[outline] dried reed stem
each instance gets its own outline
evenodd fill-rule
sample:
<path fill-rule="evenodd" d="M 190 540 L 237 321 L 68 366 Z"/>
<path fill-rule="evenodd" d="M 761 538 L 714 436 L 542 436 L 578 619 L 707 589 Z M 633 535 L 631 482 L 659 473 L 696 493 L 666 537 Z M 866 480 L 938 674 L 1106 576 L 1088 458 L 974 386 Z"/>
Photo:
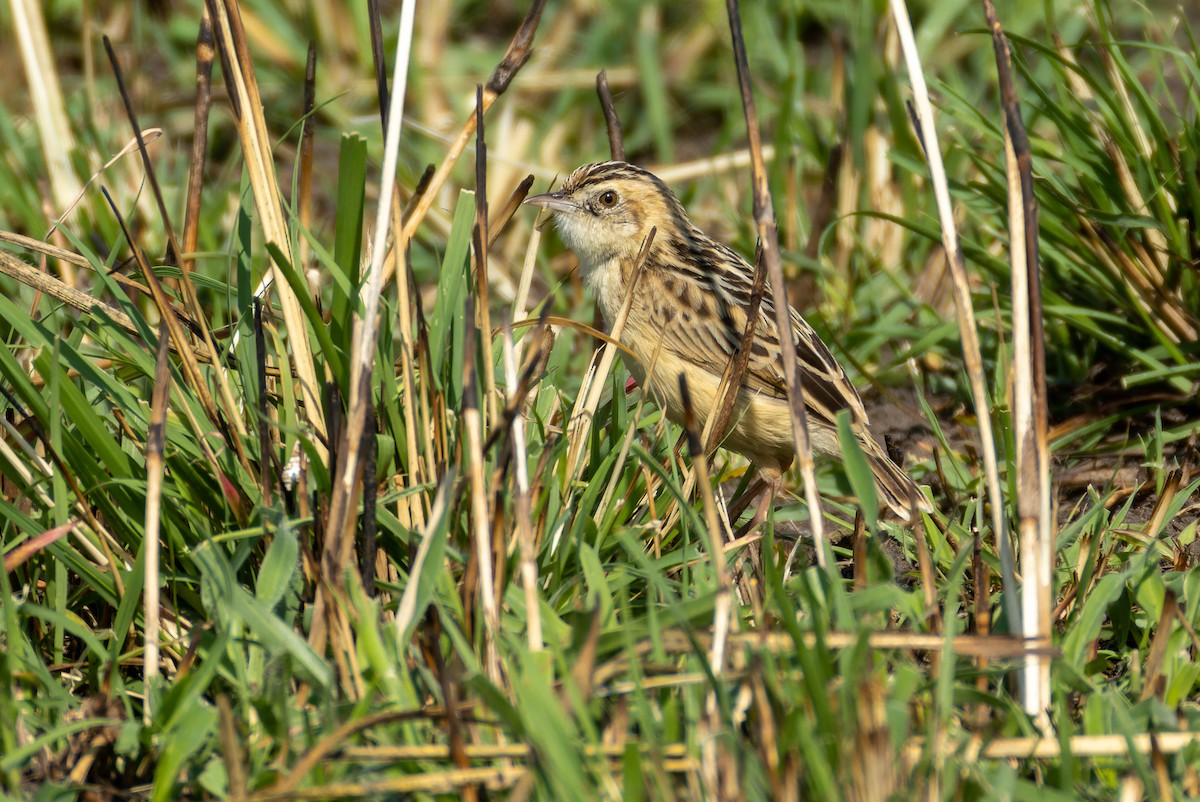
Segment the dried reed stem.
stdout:
<path fill-rule="evenodd" d="M 356 489 L 362 480 L 361 440 L 367 421 L 376 348 L 376 336 L 384 272 L 382 268 L 395 194 L 396 165 L 398 160 L 403 109 L 412 41 L 415 0 L 404 0 L 401 11 L 400 28 L 389 110 L 380 192 L 372 243 L 371 258 L 360 292 L 361 314 L 355 313 L 353 322 L 347 419 L 340 442 L 338 471 L 333 481 L 322 566 L 326 582 L 337 584 L 350 562 L 354 528 Z M 325 643 L 328 610 L 332 600 L 325 591 L 317 593 L 310 642 L 322 649 Z"/>
<path fill-rule="evenodd" d="M 178 322 L 172 328 L 172 338 L 184 359 L 185 371 L 193 381 L 193 386 L 210 420 L 221 429 L 228 444 L 232 445 L 244 469 L 250 474 L 251 470 L 242 439 L 247 432 L 232 394 L 224 368 L 220 362 L 206 322 L 207 317 L 199 302 L 186 260 L 180 257 L 181 250 L 166 205 L 131 98 L 125 86 L 123 74 L 109 38 L 104 36 L 103 41 L 134 136 L 168 241 L 167 261 L 179 265 L 181 270 L 181 285 L 186 306 L 199 332 L 206 351 L 210 354 L 228 421 L 220 420 L 210 391 L 192 357 L 182 351 L 187 343 L 177 335 Z M 155 291 L 156 278 L 146 275 L 146 266 L 139 262 L 152 295 L 163 309 L 170 305 L 168 296 Z M 176 314 L 164 312 L 164 317 L 174 318 Z M 233 427 L 232 434 L 228 431 L 227 424 Z M 199 36 L 204 37 L 203 25 Z"/>
<path fill-rule="evenodd" d="M 236 0 L 206 0 L 214 25 L 219 52 L 222 58 L 229 99 L 235 117 L 250 182 L 267 243 L 276 246 L 285 258 L 295 267 L 287 221 L 282 209 L 271 146 L 248 44 L 241 23 L 239 6 Z M 327 437 L 321 393 L 307 331 L 307 323 L 301 306 L 279 265 L 272 263 L 271 279 L 264 277 L 260 292 L 270 283 L 275 284 L 288 336 L 288 345 L 298 379 L 303 407 L 303 416 L 314 434 L 313 445 L 322 462 L 327 459 Z"/>
<path fill-rule="evenodd" d="M 166 420 L 171 380 L 168 356 L 169 341 L 167 320 L 165 315 L 159 326 L 154 383 L 151 402 L 151 412 L 146 444 L 146 492 L 143 549 L 145 553 L 143 594 L 144 604 L 144 625 L 143 636 L 145 651 L 143 665 L 144 681 L 146 685 L 144 716 L 147 724 L 151 723 L 153 716 L 153 703 L 156 697 L 152 683 L 159 673 L 160 601 L 160 530 Z"/>
<path fill-rule="evenodd" d="M 607 73 L 604 69 L 596 74 L 596 88 L 605 120 L 611 155 L 612 159 L 618 161 L 626 161 L 626 156 L 620 122 L 609 85 Z"/>
<path fill-rule="evenodd" d="M 815 468 L 808 428 L 802 376 L 799 370 L 786 284 L 783 274 L 774 210 L 767 179 L 762 143 L 751 85 L 745 44 L 741 26 L 738 0 L 727 0 L 726 4 L 749 142 L 753 178 L 754 214 L 762 256 L 770 280 L 785 380 L 791 409 L 793 440 L 803 482 L 818 564 L 822 568 L 827 568 L 829 562 L 821 504 L 816 484 Z M 785 582 L 799 545 L 798 539 L 797 546 L 789 555 L 784 575 Z"/>
<path fill-rule="evenodd" d="M 573 486 L 585 464 L 582 455 L 586 453 L 590 429 L 603 392 L 605 379 L 609 374 L 617 352 L 621 348 L 619 341 L 631 308 L 635 290 L 657 232 L 656 228 L 652 228 L 635 259 L 630 286 L 625 299 L 615 319 L 598 358 L 594 358 L 584 378 L 567 426 L 567 434 L 570 444 L 567 460 L 568 487 Z"/>
<path fill-rule="evenodd" d="M 487 112 L 499 96 L 504 93 L 512 79 L 529 58 L 535 33 L 547 0 L 534 0 L 504 57 L 491 76 L 475 109 L 464 123 L 430 182 L 429 187 L 407 218 L 403 230 L 397 238 L 396 247 L 404 249 L 425 217 L 454 166 L 475 131 L 478 116 Z M 385 280 L 390 277 L 390 273 L 384 276 Z"/>
<path fill-rule="evenodd" d="M 527 461 L 523 407 L 525 401 L 518 377 L 516 354 L 511 332 L 506 329 L 503 335 L 505 378 L 510 394 L 522 393 L 517 397 L 510 397 L 509 404 L 516 407 L 517 412 L 512 421 L 512 460 L 515 484 L 514 511 L 520 562 L 519 566 L 525 598 L 527 625 L 527 638 L 530 650 L 536 652 L 541 650 L 544 645 L 537 586 L 538 580 L 536 557 L 537 551 L 532 522 L 532 509 Z"/>
<path fill-rule="evenodd" d="M 1005 588 L 1006 610 L 1010 621 L 1018 621 L 1017 591 L 1011 543 L 1007 533 L 988 393 L 985 380 L 977 326 L 943 163 L 939 147 L 935 121 L 907 9 L 904 0 L 889 0 L 912 85 L 915 111 L 919 124 L 918 132 L 929 166 L 942 234 L 943 245 L 952 277 L 959 332 L 978 423 L 988 499 L 991 507 L 992 525 Z"/>
<path fill-rule="evenodd" d="M 38 135 L 45 158 L 55 205 L 60 210 L 67 210 L 84 190 L 70 162 L 70 155 L 76 145 L 69 125 L 57 71 L 51 51 L 41 4 L 38 0 L 11 0 L 12 23 L 28 88 L 28 97 L 33 106 Z"/>
<path fill-rule="evenodd" d="M 1013 407 L 1018 524 L 1022 581 L 1021 635 L 1047 646 L 1051 639 L 1053 538 L 1052 533 L 1044 335 L 1038 251 L 1038 208 L 1033 194 L 1031 152 L 1014 86 L 1008 45 L 991 0 L 982 1 L 992 35 L 1005 122 L 1004 129 L 1009 215 L 1014 365 Z M 1045 735 L 1051 732 L 1048 712 L 1051 705 L 1050 661 L 1044 657 L 1028 656 L 1022 672 L 1023 706 Z"/>
<path fill-rule="evenodd" d="M 708 547 L 717 591 L 713 614 L 713 636 L 709 656 L 710 667 L 714 678 L 719 678 L 723 671 L 732 613 L 732 590 L 723 535 L 708 471 L 706 452 L 700 433 L 697 429 L 691 398 L 685 375 L 679 374 L 679 388 L 685 415 L 685 433 L 694 476 L 700 489 L 708 539 Z M 723 730 L 717 698 L 716 683 L 706 695 L 704 720 L 702 724 L 702 774 L 710 796 L 715 799 L 726 798 L 720 789 L 736 785 L 736 765 L 726 749 L 721 749 L 717 734 Z"/>
<path fill-rule="evenodd" d="M 297 187 L 298 198 L 294 199 L 294 204 L 297 209 L 300 225 L 303 230 L 312 230 L 312 189 L 316 118 L 314 114 L 317 53 L 316 42 L 310 40 L 306 58 L 302 117 L 303 123 L 300 148 L 298 156 L 299 168 Z M 296 269 L 302 271 L 306 270 L 310 259 L 310 244 L 306 237 L 300 236 L 298 242 Z"/>
<path fill-rule="evenodd" d="M 481 413 L 477 402 L 479 391 L 475 366 L 475 337 L 468 336 L 465 341 L 462 421 L 466 433 L 463 455 L 468 464 L 470 486 L 474 553 L 478 570 L 478 587 L 484 622 L 484 663 L 490 679 L 494 682 L 500 681 L 497 642 L 500 630 L 500 616 L 496 590 L 488 497 L 489 490 L 485 481 Z M 472 320 L 474 300 L 469 293 L 466 299 L 467 310 L 465 319 Z"/>
<path fill-rule="evenodd" d="M 497 414 L 494 355 L 489 298 L 488 269 L 489 233 L 488 206 L 486 188 L 487 151 L 482 103 L 483 88 L 479 84 L 476 89 L 476 217 L 473 233 L 473 248 L 475 257 L 476 273 L 477 315 L 480 341 L 480 359 L 483 369 L 483 391 L 487 416 L 483 422 L 483 430 L 496 423 Z"/>

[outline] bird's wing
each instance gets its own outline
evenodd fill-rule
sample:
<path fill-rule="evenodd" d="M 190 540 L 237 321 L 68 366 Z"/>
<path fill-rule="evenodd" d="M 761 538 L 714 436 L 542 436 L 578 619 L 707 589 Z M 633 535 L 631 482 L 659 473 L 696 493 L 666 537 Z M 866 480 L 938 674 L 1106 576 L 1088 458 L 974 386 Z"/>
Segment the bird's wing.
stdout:
<path fill-rule="evenodd" d="M 708 261 L 709 270 L 664 270 L 660 274 L 663 293 L 649 293 L 649 302 L 656 307 L 650 319 L 663 321 L 661 347 L 719 377 L 739 345 L 746 326 L 752 287 L 753 269 L 733 251 L 717 244 L 725 270 L 712 271 L 713 260 Z M 854 422 L 867 423 L 867 416 L 859 394 L 835 358 L 810 325 L 793 309 L 789 308 L 799 371 L 808 410 L 821 421 L 832 426 L 839 410 L 848 409 Z M 786 383 L 772 297 L 768 288 L 761 304 L 749 359 L 742 383 L 748 389 L 786 399 Z"/>

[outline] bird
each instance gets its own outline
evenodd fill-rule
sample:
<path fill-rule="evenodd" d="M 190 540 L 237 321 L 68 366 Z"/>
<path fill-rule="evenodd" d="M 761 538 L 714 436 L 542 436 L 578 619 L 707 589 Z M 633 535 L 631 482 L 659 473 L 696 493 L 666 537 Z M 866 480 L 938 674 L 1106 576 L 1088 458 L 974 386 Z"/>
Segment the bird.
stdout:
<path fill-rule="evenodd" d="M 633 378 L 657 400 L 670 420 L 683 425 L 686 414 L 678 377 L 684 375 L 696 420 L 705 421 L 716 399 L 723 371 L 739 346 L 746 327 L 755 271 L 743 256 L 699 230 L 671 189 L 650 171 L 620 160 L 586 164 L 573 171 L 557 191 L 526 198 L 525 203 L 550 211 L 564 244 L 578 257 L 582 279 L 594 298 L 609 331 L 632 289 L 633 296 L 619 340 L 635 358 L 625 360 Z M 836 420 L 839 411 L 848 410 L 854 435 L 871 468 L 879 496 L 901 520 L 912 521 L 915 510 L 931 510 L 913 479 L 888 456 L 868 430 L 868 415 L 854 383 L 808 322 L 789 304 L 791 331 L 801 376 L 811 443 L 816 452 L 841 457 Z M 773 490 L 796 456 L 773 294 L 768 287 L 760 305 L 748 361 L 723 446 L 747 457 Z M 635 281 L 639 252 L 653 229 L 654 235 Z"/>

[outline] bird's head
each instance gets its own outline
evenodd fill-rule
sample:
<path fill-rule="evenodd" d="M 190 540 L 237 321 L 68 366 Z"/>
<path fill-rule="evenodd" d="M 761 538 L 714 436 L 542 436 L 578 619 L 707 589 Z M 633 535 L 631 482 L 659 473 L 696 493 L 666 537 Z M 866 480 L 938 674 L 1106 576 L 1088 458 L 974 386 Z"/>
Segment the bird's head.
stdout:
<path fill-rule="evenodd" d="M 584 266 L 601 264 L 613 258 L 634 258 L 652 229 L 657 229 L 655 241 L 660 244 L 666 236 L 678 230 L 686 231 L 691 227 L 682 206 L 668 187 L 652 173 L 625 162 L 610 161 L 585 165 L 574 171 L 558 191 L 528 198 L 525 203 L 542 207 L 551 211 L 564 242 L 579 258 Z"/>

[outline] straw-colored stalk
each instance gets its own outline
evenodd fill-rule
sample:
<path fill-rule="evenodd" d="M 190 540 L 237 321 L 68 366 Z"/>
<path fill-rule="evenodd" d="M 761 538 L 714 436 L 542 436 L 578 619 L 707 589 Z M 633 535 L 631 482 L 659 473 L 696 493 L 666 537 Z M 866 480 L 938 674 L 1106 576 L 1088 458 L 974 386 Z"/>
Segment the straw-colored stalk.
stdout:
<path fill-rule="evenodd" d="M 547 0 L 535 0 L 510 44 L 505 56 L 495 70 L 478 98 L 477 108 L 473 109 L 458 133 L 430 182 L 429 187 L 405 221 L 404 227 L 396 241 L 396 247 L 405 248 L 426 216 L 453 168 L 475 132 L 477 122 L 506 90 L 513 77 L 529 58 L 534 35 Z M 383 279 L 390 278 L 390 270 Z"/>
<path fill-rule="evenodd" d="M 70 162 L 70 155 L 75 145 L 67 117 L 58 75 L 51 51 L 41 4 L 38 0 L 11 0 L 12 22 L 28 88 L 28 96 L 34 108 L 34 115 L 43 152 L 45 158 L 55 205 L 59 211 L 67 209 L 82 194 L 82 185 Z"/>
<path fill-rule="evenodd" d="M 1043 521 L 1048 529 L 1048 515 L 1042 515 L 1040 478 L 1047 470 L 1037 443 L 1039 428 L 1035 420 L 1035 390 L 1030 323 L 1030 302 L 1029 269 L 1023 244 L 1025 221 L 1021 206 L 1021 190 L 1012 140 L 1006 126 L 1004 139 L 1009 188 L 1009 223 L 1011 247 L 1010 254 L 1012 285 L 1013 355 L 1013 422 L 1016 451 L 1015 455 L 1020 561 L 1022 579 L 1020 632 L 1029 638 L 1049 637 L 1050 600 L 1050 554 L 1043 547 Z M 1041 732 L 1049 733 L 1050 681 L 1050 660 L 1030 655 L 1025 659 L 1022 675 L 1022 698 L 1025 712 L 1036 717 Z"/>
<path fill-rule="evenodd" d="M 208 0 L 209 12 L 214 22 L 217 42 L 225 54 L 230 71 L 226 78 L 250 182 L 266 242 L 274 244 L 295 269 L 303 269 L 294 262 L 287 219 L 282 208 L 270 139 L 265 122 L 262 103 L 242 24 L 237 0 Z M 307 331 L 307 323 L 299 302 L 279 266 L 272 263 L 272 275 L 288 335 L 288 344 L 299 383 L 305 418 L 314 435 L 313 445 L 323 462 L 327 459 L 327 438 L 321 393 Z"/>
<path fill-rule="evenodd" d="M 143 547 L 145 551 L 143 596 L 144 600 L 144 653 L 143 668 L 146 691 L 144 711 L 145 720 L 148 724 L 152 721 L 154 696 L 152 682 L 159 672 L 160 600 L 160 530 L 166 420 L 171 378 L 170 374 L 167 324 L 165 315 L 159 328 L 154 385 L 152 395 L 150 425 L 147 433 L 146 450 L 146 493 Z"/>
<path fill-rule="evenodd" d="M 1013 342 L 1013 418 L 1022 581 L 1021 633 L 1039 645 L 1049 646 L 1051 635 L 1053 553 L 1044 340 L 1037 240 L 1038 230 L 1036 202 L 1033 195 L 1031 153 L 1013 83 L 1010 52 L 991 0 L 982 1 L 992 33 L 1005 122 L 1004 135 L 1009 212 Z M 1022 673 L 1022 703 L 1043 733 L 1049 734 L 1051 724 L 1048 713 L 1051 704 L 1050 661 L 1046 656 L 1026 656 Z"/>
<path fill-rule="evenodd" d="M 587 462 L 582 458 L 587 452 L 587 444 L 594 416 L 600 402 L 607 378 L 620 348 L 618 344 L 631 308 L 635 290 L 657 231 L 652 228 L 637 256 L 628 292 L 609 332 L 609 338 L 601 350 L 598 359 L 594 357 L 584 378 L 566 429 L 566 435 L 570 444 L 567 461 L 568 488 L 573 487 Z"/>
<path fill-rule="evenodd" d="M 138 118 L 111 40 L 104 35 L 103 42 L 138 148 L 146 175 L 169 245 L 168 259 L 174 260 L 181 268 L 181 282 L 187 310 L 214 366 L 227 416 L 234 432 L 228 439 L 245 471 L 252 472 L 243 442 L 246 431 L 228 383 L 226 370 L 220 362 L 208 328 L 206 312 L 200 305 L 186 260 L 180 257 L 181 247 L 176 236 Z M 187 349 L 187 341 L 181 338 L 183 332 L 169 298 L 161 289 L 159 279 L 148 270 L 144 259 L 136 253 L 140 269 L 154 299 L 170 328 L 172 339 L 182 357 L 184 371 L 210 421 L 219 428 L 223 426 L 210 390 L 204 381 L 196 360 Z M 131 247 L 138 251 L 130 238 Z M 189 193 L 194 188 L 189 183 Z M 108 197 L 107 189 L 101 190 Z"/>
<path fill-rule="evenodd" d="M 355 312 L 353 320 L 347 419 L 339 447 L 338 474 L 330 478 L 333 482 L 322 565 L 326 581 L 336 585 L 349 562 L 352 550 L 357 491 L 362 481 L 362 455 L 359 448 L 366 429 L 370 405 L 371 378 L 374 367 L 380 301 L 384 274 L 383 267 L 395 193 L 395 183 L 416 0 L 405 0 L 402 8 L 381 175 L 380 201 L 376 216 L 370 261 L 360 291 L 361 314 Z M 328 614 L 331 601 L 327 593 L 321 592 L 317 596 L 310 641 L 323 648 L 326 633 L 324 617 Z"/>
<path fill-rule="evenodd" d="M 537 549 L 533 531 L 531 501 L 525 437 L 524 407 L 525 399 L 510 398 L 509 403 L 518 409 L 512 423 L 512 458 L 515 480 L 514 512 L 516 517 L 516 528 L 519 551 L 519 567 L 525 598 L 527 622 L 527 640 L 531 651 L 540 651 L 544 645 L 537 587 L 538 579 L 536 557 Z M 520 390 L 515 350 L 511 332 L 506 329 L 503 335 L 503 349 L 505 381 L 510 393 L 515 393 Z"/>
<path fill-rule="evenodd" d="M 912 86 L 915 111 L 919 124 L 919 133 L 927 160 L 941 227 L 943 245 L 951 273 L 959 332 L 978 423 L 988 500 L 991 507 L 993 533 L 1000 562 L 1005 590 L 1006 610 L 1010 621 L 1018 621 L 1017 591 L 1012 549 L 1006 526 L 988 393 L 985 380 L 977 326 L 945 172 L 938 141 L 936 124 L 905 0 L 889 0 Z"/>
<path fill-rule="evenodd" d="M 768 185 L 762 142 L 750 80 L 748 63 L 737 0 L 727 0 L 726 4 L 751 155 L 755 222 L 773 298 L 776 324 L 778 332 L 786 387 L 791 408 L 793 441 L 802 478 L 818 565 L 823 569 L 828 567 L 822 508 L 816 483 L 815 465 L 808 428 L 802 376 L 799 372 L 795 341 L 793 337 L 787 289 L 783 274 L 774 209 Z M 798 538 L 785 566 L 784 577 L 786 581 L 801 542 Z"/>

